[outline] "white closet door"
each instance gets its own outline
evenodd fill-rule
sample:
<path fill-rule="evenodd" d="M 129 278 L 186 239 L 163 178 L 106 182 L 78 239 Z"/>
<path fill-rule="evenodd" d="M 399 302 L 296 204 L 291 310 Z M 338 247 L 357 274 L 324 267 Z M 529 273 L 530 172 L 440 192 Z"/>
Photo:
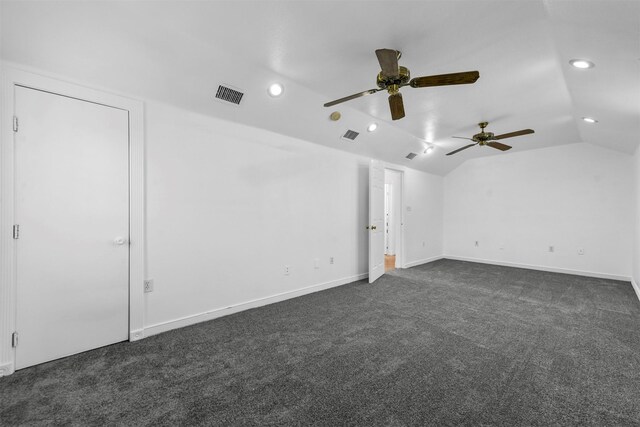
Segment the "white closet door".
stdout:
<path fill-rule="evenodd" d="M 369 180 L 369 278 L 369 283 L 373 283 L 378 278 L 384 274 L 384 180 L 384 168 L 381 162 L 372 159 L 370 163 Z"/>
<path fill-rule="evenodd" d="M 19 128 L 15 136 L 16 168 L 16 223 L 20 225 L 17 246 L 17 310 L 16 327 L 19 339 L 16 349 L 16 369 L 22 368 L 125 340 L 128 336 L 129 205 L 128 148 L 128 111 L 37 90 L 16 86 L 15 113 L 19 121 Z"/>

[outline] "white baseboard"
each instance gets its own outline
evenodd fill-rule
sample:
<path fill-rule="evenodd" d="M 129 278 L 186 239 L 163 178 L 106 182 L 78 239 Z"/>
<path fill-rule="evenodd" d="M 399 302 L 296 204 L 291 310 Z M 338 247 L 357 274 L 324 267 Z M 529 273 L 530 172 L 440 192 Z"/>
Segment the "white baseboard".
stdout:
<path fill-rule="evenodd" d="M 199 323 L 254 308 L 271 304 L 328 289 L 350 283 L 367 278 L 369 273 L 360 274 L 295 290 L 282 293 L 237 304 L 229 307 L 216 309 L 202 313 L 152 325 L 145 328 L 142 335 L 147 337 L 171 330 Z"/>
<path fill-rule="evenodd" d="M 404 264 L 402 268 L 409 268 L 428 263 L 445 258 L 442 256 L 437 256 L 433 257 L 420 260 L 412 261 Z"/>
<path fill-rule="evenodd" d="M 517 263 L 498 261 L 467 257 L 463 257 L 448 255 L 444 255 L 443 258 L 455 260 L 465 261 L 503 266 L 520 268 L 552 272 L 598 278 L 625 281 L 630 282 L 632 277 L 611 274 L 577 270 L 559 268 L 536 265 Z"/>
<path fill-rule="evenodd" d="M 139 329 L 137 330 L 131 330 L 129 334 L 129 341 L 131 342 L 140 340 L 144 338 L 145 336 L 144 329 Z"/>
<path fill-rule="evenodd" d="M 6 363 L 4 364 L 0 364 L 0 377 L 9 375 L 13 373 L 15 371 L 13 363 Z"/>
<path fill-rule="evenodd" d="M 631 283 L 635 291 L 636 295 L 640 301 L 640 287 L 636 281 L 635 281 L 633 277 L 631 279 Z"/>

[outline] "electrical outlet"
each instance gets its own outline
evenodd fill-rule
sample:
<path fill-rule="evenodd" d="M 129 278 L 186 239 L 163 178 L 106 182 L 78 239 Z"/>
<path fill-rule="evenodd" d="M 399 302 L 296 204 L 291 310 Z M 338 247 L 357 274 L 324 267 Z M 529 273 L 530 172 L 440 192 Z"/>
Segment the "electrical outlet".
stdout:
<path fill-rule="evenodd" d="M 550 247 L 549 245 L 548 252 L 553 253 L 555 250 L 554 246 L 551 245 Z"/>
<path fill-rule="evenodd" d="M 284 268 L 284 275 L 290 275 L 290 267 L 287 265 L 285 265 Z"/>
<path fill-rule="evenodd" d="M 334 264 L 334 257 L 330 257 L 329 260 L 329 264 Z"/>
<path fill-rule="evenodd" d="M 584 255 L 584 249 L 582 248 L 578 248 L 577 252 L 579 256 L 580 255 Z"/>
<path fill-rule="evenodd" d="M 479 247 L 479 241 L 475 241 L 475 247 Z"/>
<path fill-rule="evenodd" d="M 422 244 L 423 247 L 425 247 L 425 241 L 423 241 Z"/>
<path fill-rule="evenodd" d="M 154 283 L 153 279 L 148 279 L 144 280 L 144 292 L 146 293 L 153 292 L 154 288 Z"/>
<path fill-rule="evenodd" d="M 315 269 L 319 269 L 319 260 L 320 259 L 316 258 L 314 260 L 314 267 Z"/>

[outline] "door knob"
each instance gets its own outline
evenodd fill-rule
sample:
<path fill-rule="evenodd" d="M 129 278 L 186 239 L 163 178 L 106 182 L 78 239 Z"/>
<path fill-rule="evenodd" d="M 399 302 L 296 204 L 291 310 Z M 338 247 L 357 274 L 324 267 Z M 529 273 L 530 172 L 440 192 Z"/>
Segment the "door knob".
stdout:
<path fill-rule="evenodd" d="M 376 226 L 371 226 L 371 230 L 376 230 Z"/>
<path fill-rule="evenodd" d="M 118 237 L 114 239 L 114 243 L 117 245 L 124 245 L 126 243 L 126 239 L 123 237 Z"/>

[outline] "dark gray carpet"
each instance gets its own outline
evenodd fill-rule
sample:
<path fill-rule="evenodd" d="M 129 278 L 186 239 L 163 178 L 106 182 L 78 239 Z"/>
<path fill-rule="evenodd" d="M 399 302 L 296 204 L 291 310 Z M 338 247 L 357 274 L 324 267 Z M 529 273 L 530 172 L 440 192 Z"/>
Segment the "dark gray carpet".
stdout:
<path fill-rule="evenodd" d="M 386 274 L 373 285 L 359 282 L 249 311 L 131 343 L 118 344 L 24 370 L 0 379 L 0 425 L 325 425 L 640 425 L 640 305 L 629 283 L 447 260 Z"/>

